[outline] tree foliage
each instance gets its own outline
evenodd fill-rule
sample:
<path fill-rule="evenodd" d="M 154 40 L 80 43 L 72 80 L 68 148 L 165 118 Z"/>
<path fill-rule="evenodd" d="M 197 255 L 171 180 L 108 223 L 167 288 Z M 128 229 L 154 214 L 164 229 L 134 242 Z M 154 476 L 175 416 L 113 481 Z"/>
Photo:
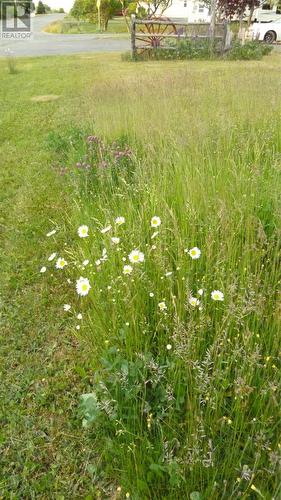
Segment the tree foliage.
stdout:
<path fill-rule="evenodd" d="M 44 3 L 43 6 L 44 4 L 45 11 L 46 13 L 50 13 L 51 11 L 51 7 L 48 5 Z"/>
<path fill-rule="evenodd" d="M 75 0 L 73 7 L 71 10 L 71 15 L 77 19 L 82 19 L 97 23 L 98 19 L 98 9 L 96 0 Z M 100 5 L 100 22 L 102 32 L 107 30 L 109 20 L 112 18 L 121 7 L 121 2 L 118 0 L 101 0 Z"/>
<path fill-rule="evenodd" d="M 254 9 L 260 5 L 260 0 L 218 0 L 218 8 L 224 17 L 228 19 L 232 19 L 237 16 L 239 19 L 243 16 L 248 9 L 250 15 L 252 14 Z"/>
<path fill-rule="evenodd" d="M 44 5 L 42 1 L 40 0 L 39 0 L 36 12 L 36 14 L 45 14 L 46 12 L 46 10 Z"/>
<path fill-rule="evenodd" d="M 173 0 L 146 0 L 144 3 L 146 7 L 148 15 L 148 17 L 152 17 L 156 15 L 160 16 L 164 13 L 167 8 L 171 6 Z"/>

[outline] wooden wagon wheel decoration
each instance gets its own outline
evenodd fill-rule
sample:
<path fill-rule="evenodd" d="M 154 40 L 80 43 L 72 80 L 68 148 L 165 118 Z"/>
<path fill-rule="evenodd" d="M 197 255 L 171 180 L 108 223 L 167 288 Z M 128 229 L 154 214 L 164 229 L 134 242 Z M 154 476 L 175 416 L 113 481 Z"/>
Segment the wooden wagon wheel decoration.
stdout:
<path fill-rule="evenodd" d="M 176 27 L 169 18 L 158 17 L 151 18 L 152 23 L 146 22 L 140 30 L 136 34 L 136 39 L 142 42 L 142 46 L 136 46 L 136 49 L 140 55 L 142 53 L 146 50 L 149 49 L 159 48 L 163 46 L 163 42 L 168 35 L 176 35 L 177 33 Z M 159 21 L 159 23 L 156 22 Z"/>

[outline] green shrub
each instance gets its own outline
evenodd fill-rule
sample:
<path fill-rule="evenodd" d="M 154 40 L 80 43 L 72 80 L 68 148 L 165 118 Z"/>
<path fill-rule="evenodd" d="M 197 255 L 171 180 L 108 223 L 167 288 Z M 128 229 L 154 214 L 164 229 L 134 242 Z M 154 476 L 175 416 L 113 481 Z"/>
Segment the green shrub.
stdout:
<path fill-rule="evenodd" d="M 272 47 L 258 42 L 247 42 L 242 46 L 240 41 L 235 41 L 231 49 L 226 52 L 222 50 L 221 41 L 217 41 L 212 45 L 209 40 L 199 39 L 189 39 L 187 40 L 180 40 L 170 43 L 169 48 L 146 49 L 142 54 L 136 54 L 134 59 L 138 61 L 145 60 L 166 60 L 173 59 L 184 60 L 197 59 L 202 60 L 219 59 L 242 60 L 258 60 L 271 52 Z M 129 53 L 122 56 L 123 60 L 128 60 L 133 59 Z"/>
<path fill-rule="evenodd" d="M 268 55 L 272 51 L 273 47 L 268 45 L 263 44 L 255 41 L 246 42 L 243 46 L 239 41 L 235 41 L 231 49 L 227 54 L 227 59 L 236 60 L 257 60 L 261 59 L 264 55 Z"/>

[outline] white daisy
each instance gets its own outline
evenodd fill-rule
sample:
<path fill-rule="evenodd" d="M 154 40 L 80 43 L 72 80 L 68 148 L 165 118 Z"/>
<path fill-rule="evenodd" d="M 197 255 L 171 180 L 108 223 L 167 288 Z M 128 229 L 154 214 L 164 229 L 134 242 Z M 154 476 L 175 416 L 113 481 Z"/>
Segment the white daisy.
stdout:
<path fill-rule="evenodd" d="M 171 344 L 167 344 L 166 347 L 167 350 L 171 350 L 172 349 L 172 345 Z"/>
<path fill-rule="evenodd" d="M 107 226 L 99 231 L 103 234 L 104 234 L 110 231 L 112 227 L 110 224 L 109 226 Z"/>
<path fill-rule="evenodd" d="M 150 292 L 149 295 L 151 298 L 154 297 L 154 293 L 152 292 Z"/>
<path fill-rule="evenodd" d="M 80 312 L 77 316 L 78 321 L 79 320 L 82 320 L 82 315 Z"/>
<path fill-rule="evenodd" d="M 133 269 L 131 265 L 125 265 L 123 268 L 123 274 L 128 275 L 132 273 Z"/>
<path fill-rule="evenodd" d="M 160 226 L 161 224 L 161 219 L 157 216 L 153 216 L 151 220 L 151 227 L 154 227 L 155 228 Z"/>
<path fill-rule="evenodd" d="M 69 311 L 71 309 L 71 305 L 67 304 L 64 304 L 63 308 L 65 312 L 66 310 L 66 312 Z"/>
<path fill-rule="evenodd" d="M 101 262 L 102 261 L 106 261 L 108 259 L 107 252 L 106 248 L 104 248 L 102 252 Z"/>
<path fill-rule="evenodd" d="M 129 254 L 129 258 L 130 262 L 136 264 L 134 263 L 139 263 L 144 261 L 144 254 L 138 250 L 136 249 Z"/>
<path fill-rule="evenodd" d="M 204 292 L 204 290 L 203 289 L 199 289 L 198 292 L 199 295 L 202 296 Z"/>
<path fill-rule="evenodd" d="M 56 257 L 57 253 L 55 252 L 53 253 L 49 256 L 48 261 L 51 261 Z"/>
<path fill-rule="evenodd" d="M 224 299 L 224 295 L 221 291 L 217 290 L 215 290 L 211 292 L 211 298 L 215 301 L 223 301 Z"/>
<path fill-rule="evenodd" d="M 44 266 L 40 269 L 40 273 L 45 273 L 47 268 Z"/>
<path fill-rule="evenodd" d="M 56 230 L 52 230 L 45 235 L 48 237 L 49 237 L 55 234 L 56 232 Z"/>
<path fill-rule="evenodd" d="M 117 244 L 119 244 L 120 240 L 120 238 L 118 237 L 112 237 L 111 239 L 112 243 Z"/>
<path fill-rule="evenodd" d="M 57 260 L 55 267 L 58 269 L 62 269 L 67 265 L 67 261 L 63 258 L 59 257 Z"/>
<path fill-rule="evenodd" d="M 188 253 L 192 259 L 197 259 L 199 258 L 201 254 L 201 250 L 197 247 L 194 247 L 188 251 Z"/>
<path fill-rule="evenodd" d="M 91 288 L 91 286 L 88 279 L 86 278 L 80 277 L 76 282 L 76 288 L 78 295 L 82 296 L 86 296 Z"/>
<path fill-rule="evenodd" d="M 82 266 L 87 266 L 89 264 L 89 260 L 87 259 L 85 260 L 84 260 L 82 264 L 84 265 Z"/>
<path fill-rule="evenodd" d="M 80 238 L 83 238 L 88 237 L 88 233 L 89 229 L 87 225 L 81 225 L 78 229 L 78 234 Z"/>
<path fill-rule="evenodd" d="M 121 225 L 125 223 L 125 218 L 121 216 L 120 216 L 115 219 L 115 223 L 118 225 Z"/>
<path fill-rule="evenodd" d="M 77 325 L 76 328 L 76 330 L 80 330 L 80 325 Z"/>
<path fill-rule="evenodd" d="M 164 302 L 160 302 L 158 305 L 158 306 L 160 310 L 160 311 L 164 311 L 167 310 L 167 307 L 165 302 L 163 301 Z"/>
<path fill-rule="evenodd" d="M 189 304 L 193 307 L 199 306 L 200 305 L 200 301 L 195 297 L 190 296 L 192 297 L 189 298 Z"/>

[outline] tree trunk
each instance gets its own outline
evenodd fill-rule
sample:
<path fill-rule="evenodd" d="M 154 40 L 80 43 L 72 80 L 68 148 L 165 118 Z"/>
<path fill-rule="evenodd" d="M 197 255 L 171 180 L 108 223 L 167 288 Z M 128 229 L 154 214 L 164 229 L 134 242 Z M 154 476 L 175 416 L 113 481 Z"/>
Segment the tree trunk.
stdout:
<path fill-rule="evenodd" d="M 107 31 L 108 27 L 109 20 L 109 16 L 106 16 L 104 20 L 104 31 Z"/>
<path fill-rule="evenodd" d="M 252 19 L 255 8 L 255 7 L 253 4 L 250 9 L 250 13 L 248 19 L 248 26 L 250 26 Z"/>
<path fill-rule="evenodd" d="M 211 50 L 213 51 L 214 49 L 215 32 L 216 14 L 216 0 L 211 0 L 210 9 L 211 13 L 211 17 L 209 29 L 209 33 Z"/>

